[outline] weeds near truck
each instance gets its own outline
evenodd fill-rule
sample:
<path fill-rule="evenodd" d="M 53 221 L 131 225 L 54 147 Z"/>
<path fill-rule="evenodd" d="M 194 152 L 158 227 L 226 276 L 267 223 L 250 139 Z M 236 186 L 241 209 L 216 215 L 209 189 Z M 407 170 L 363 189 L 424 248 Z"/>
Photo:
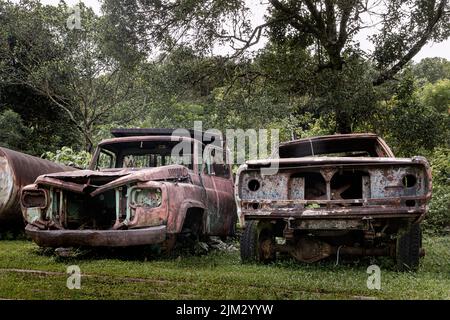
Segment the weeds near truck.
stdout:
<path fill-rule="evenodd" d="M 240 263 L 239 253 L 216 251 L 201 256 L 189 255 L 170 257 L 146 258 L 142 255 L 116 258 L 106 255 L 91 253 L 73 258 L 63 259 L 52 254 L 43 254 L 32 242 L 18 241 L 0 241 L 0 298 L 23 299 L 122 299 L 126 297 L 130 299 L 374 299 L 450 299 L 450 275 L 449 271 L 450 251 L 450 237 L 429 237 L 424 240 L 425 256 L 417 273 L 401 273 L 393 271 L 391 259 L 373 259 L 343 260 L 336 267 L 333 259 L 326 260 L 313 264 L 303 264 L 290 259 L 284 259 L 270 265 L 244 265 Z M 367 290 L 367 267 L 373 263 L 379 265 L 383 273 L 381 290 Z M 83 272 L 81 290 L 68 290 L 66 286 L 67 277 L 66 268 L 71 265 L 78 265 Z"/>

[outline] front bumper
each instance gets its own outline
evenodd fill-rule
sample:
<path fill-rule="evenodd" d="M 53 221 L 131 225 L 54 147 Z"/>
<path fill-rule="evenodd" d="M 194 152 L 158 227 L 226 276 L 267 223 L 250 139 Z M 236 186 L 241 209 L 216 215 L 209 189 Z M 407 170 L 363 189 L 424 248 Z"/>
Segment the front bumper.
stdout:
<path fill-rule="evenodd" d="M 251 218 L 261 219 L 268 218 L 268 219 L 277 218 L 316 219 L 339 218 L 348 219 L 368 217 L 379 218 L 391 218 L 414 217 L 420 217 L 425 215 L 427 211 L 427 207 L 358 207 L 336 208 L 305 209 L 287 208 L 278 208 L 259 210 L 241 210 L 246 219 Z"/>
<path fill-rule="evenodd" d="M 35 226 L 28 224 L 25 229 L 26 233 L 40 246 L 45 247 L 67 247 L 78 246 L 101 247 L 121 247 L 143 245 L 156 244 L 161 243 L 166 240 L 166 225 L 159 226 L 140 229 L 120 230 L 42 230 Z"/>
<path fill-rule="evenodd" d="M 420 207 L 408 208 L 402 207 L 398 208 L 394 207 L 355 207 L 351 208 L 337 208 L 305 209 L 301 210 L 297 209 L 290 209 L 254 210 L 242 210 L 244 220 L 283 220 L 287 222 L 289 229 L 318 230 L 365 230 L 369 229 L 373 226 L 383 226 L 389 221 L 408 221 L 411 223 L 420 223 L 423 219 L 427 211 L 427 207 Z"/>

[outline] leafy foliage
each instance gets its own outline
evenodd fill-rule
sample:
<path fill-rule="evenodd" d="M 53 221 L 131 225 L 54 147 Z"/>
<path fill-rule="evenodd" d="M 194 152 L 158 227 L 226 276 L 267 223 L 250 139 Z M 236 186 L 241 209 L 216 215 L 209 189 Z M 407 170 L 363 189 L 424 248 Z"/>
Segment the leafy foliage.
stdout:
<path fill-rule="evenodd" d="M 450 61 L 443 58 L 436 57 L 432 58 L 424 58 L 418 63 L 412 66 L 412 70 L 414 75 L 418 80 L 419 82 L 424 84 L 427 82 L 434 83 L 439 80 L 446 79 L 450 79 Z"/>
<path fill-rule="evenodd" d="M 58 163 L 79 168 L 83 168 L 83 169 L 88 167 L 91 160 L 91 154 L 85 151 L 78 151 L 80 152 L 75 151 L 71 148 L 67 147 L 63 147 L 55 152 L 45 152 L 41 157 L 48 160 Z"/>
<path fill-rule="evenodd" d="M 85 167 L 88 162 L 88 153 L 76 150 L 92 151 L 93 145 L 110 136 L 110 129 L 120 127 L 179 127 L 192 128 L 194 121 L 203 121 L 203 129 L 280 129 L 281 141 L 303 137 L 341 132 L 376 132 L 386 139 L 398 156 L 426 155 L 432 160 L 434 175 L 438 174 L 450 139 L 450 76 L 449 61 L 441 58 L 427 58 L 416 64 L 410 61 L 426 42 L 448 39 L 448 0 L 396 0 L 367 2 L 362 0 L 269 0 L 263 23 L 255 28 L 251 26 L 249 18 L 252 13 L 244 0 L 222 1 L 167 0 L 157 1 L 128 0 L 123 2 L 104 0 L 102 17 L 81 3 L 82 30 L 69 30 L 66 25 L 68 6 L 63 2 L 56 6 L 46 6 L 35 0 L 26 0 L 16 3 L 0 1 L 0 136 L 2 144 L 59 162 Z M 436 179 L 428 228 L 442 229 L 446 222 L 449 191 L 445 181 Z M 370 15 L 380 32 L 370 38 L 377 48 L 372 52 L 362 52 L 356 36 L 363 28 L 370 28 L 371 19 L 363 18 Z M 263 34 L 270 40 L 262 49 L 250 53 L 248 49 L 259 41 Z M 231 45 L 231 51 L 216 53 L 225 45 Z"/>
<path fill-rule="evenodd" d="M 390 109 L 389 118 L 384 120 L 388 123 L 389 132 L 388 136 L 390 141 L 399 156 L 411 156 L 415 154 L 427 154 L 436 147 L 444 144 L 450 140 L 449 131 L 450 119 L 449 115 L 443 114 L 436 109 L 431 105 L 422 103 L 418 95 L 414 79 L 410 73 L 407 73 L 397 88 L 397 94 L 392 97 L 386 106 Z"/>
<path fill-rule="evenodd" d="M 87 151 L 92 151 L 93 143 L 92 138 L 96 125 L 108 122 L 114 111 L 125 106 L 122 102 L 132 99 L 134 80 L 132 70 L 121 68 L 118 62 L 105 51 L 103 42 L 104 36 L 103 19 L 95 15 L 92 10 L 81 4 L 79 5 L 83 28 L 70 30 L 66 25 L 68 6 L 62 1 L 57 7 L 41 5 L 38 1 L 24 1 L 22 6 L 6 5 L 4 9 L 7 19 L 0 35 L 2 45 L 0 55 L 5 63 L 1 64 L 5 82 L 16 83 L 29 87 L 37 93 L 45 97 L 62 113 L 66 115 L 73 128 L 84 136 L 84 146 Z M 127 111 L 130 117 L 137 112 L 138 103 Z M 18 20 L 27 21 L 27 24 L 18 23 Z"/>
<path fill-rule="evenodd" d="M 312 62 L 314 75 L 318 81 L 314 98 L 321 99 L 321 93 L 325 92 L 334 97 L 330 106 L 335 115 L 336 131 L 344 133 L 351 132 L 357 124 L 352 121 L 361 110 L 355 111 L 354 100 L 363 99 L 356 104 L 364 107 L 371 98 L 371 84 L 378 85 L 393 78 L 420 50 L 430 40 L 440 41 L 447 38 L 449 34 L 448 12 L 449 6 L 448 1 L 398 0 L 370 3 L 364 0 L 320 1 L 305 0 L 299 1 L 269 0 L 264 24 L 252 28 L 249 18 L 250 9 L 243 0 L 225 1 L 145 1 L 131 0 L 123 4 L 113 0 L 105 0 L 103 8 L 108 17 L 108 24 L 116 26 L 116 31 L 126 36 L 130 35 L 129 40 L 124 42 L 127 49 L 148 54 L 160 49 L 170 52 L 178 46 L 188 47 L 202 53 L 211 52 L 217 45 L 225 43 L 233 48 L 230 58 L 241 58 L 247 49 L 258 43 L 263 33 L 267 33 L 272 44 L 290 47 L 292 53 L 301 57 L 306 50 L 314 57 L 306 62 Z M 370 21 L 378 21 L 380 32 L 370 37 L 375 47 L 373 54 L 361 52 L 355 36 L 361 29 L 370 27 Z M 354 83 L 363 84 L 356 91 L 362 94 L 351 98 L 345 86 L 349 79 L 355 79 Z M 365 69 L 370 63 L 375 72 L 367 73 L 354 68 L 355 55 L 365 63 Z M 291 84 L 298 85 L 293 78 Z M 347 104 L 350 97 L 350 106 Z"/>
<path fill-rule="evenodd" d="M 429 106 L 437 112 L 441 113 L 442 115 L 446 115 L 450 114 L 450 75 L 449 78 L 436 81 L 434 84 L 429 83 L 424 86 L 421 95 L 421 102 L 425 105 Z"/>
<path fill-rule="evenodd" d="M 433 177 L 433 193 L 428 215 L 424 222 L 425 230 L 432 233 L 441 233 L 445 228 L 450 229 L 450 152 L 450 148 L 437 148 L 430 157 Z"/>
<path fill-rule="evenodd" d="M 0 113 L 0 145 L 7 148 L 15 150 L 27 150 L 27 139 L 31 131 L 24 125 L 20 115 L 9 109 L 8 109 Z"/>
<path fill-rule="evenodd" d="M 10 2 L 0 1 L 0 111 L 10 109 L 20 115 L 24 124 L 33 134 L 33 144 L 21 149 L 35 155 L 39 155 L 46 150 L 59 148 L 63 145 L 77 145 L 77 138 L 73 133 L 73 129 L 66 114 L 59 111 L 49 99 L 43 96 L 28 86 L 13 80 L 23 74 L 26 68 L 31 69 L 35 68 L 39 61 L 45 63 L 58 55 L 56 44 L 50 41 L 49 30 L 45 26 L 55 19 L 56 13 L 54 7 L 42 7 L 35 1 L 22 1 L 20 5 L 14 5 Z"/>

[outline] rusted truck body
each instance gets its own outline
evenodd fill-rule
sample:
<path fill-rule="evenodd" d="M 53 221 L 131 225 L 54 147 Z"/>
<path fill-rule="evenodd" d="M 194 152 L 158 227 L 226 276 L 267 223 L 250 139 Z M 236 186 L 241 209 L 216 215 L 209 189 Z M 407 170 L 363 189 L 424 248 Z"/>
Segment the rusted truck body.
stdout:
<path fill-rule="evenodd" d="M 234 197 L 234 185 L 230 166 L 213 162 L 201 163 L 199 156 L 210 148 L 218 148 L 191 136 L 176 136 L 171 129 L 124 129 L 112 131 L 116 138 L 103 141 L 98 146 L 89 169 L 68 173 L 59 173 L 40 176 L 33 184 L 23 189 L 21 203 L 24 217 L 27 222 L 26 231 L 38 245 L 46 247 L 72 247 L 77 246 L 106 247 L 120 247 L 159 244 L 168 249 L 172 248 L 177 238 L 183 235 L 198 237 L 210 235 L 225 237 L 233 234 L 237 218 Z M 190 146 L 175 157 L 171 151 L 181 144 Z"/>
<path fill-rule="evenodd" d="M 0 147 L 0 230 L 6 230 L 23 227 L 23 222 L 20 205 L 20 193 L 23 187 L 34 182 L 37 177 L 43 174 L 76 170 L 73 168 L 57 164 L 50 161 L 46 160 L 5 148 Z"/>
<path fill-rule="evenodd" d="M 428 163 L 424 157 L 404 158 L 395 158 L 391 150 L 381 138 L 373 134 L 345 134 L 302 139 L 281 144 L 279 150 L 279 159 L 249 161 L 239 169 L 236 181 L 236 196 L 241 224 L 246 227 L 241 242 L 241 256 L 243 261 L 259 261 L 266 262 L 274 260 L 278 252 L 286 252 L 302 262 L 314 262 L 333 255 L 351 255 L 390 256 L 395 258 L 400 269 L 416 269 L 422 254 L 420 222 L 424 219 L 431 194 L 431 171 Z M 279 166 L 276 174 L 262 175 L 262 169 L 270 166 Z"/>

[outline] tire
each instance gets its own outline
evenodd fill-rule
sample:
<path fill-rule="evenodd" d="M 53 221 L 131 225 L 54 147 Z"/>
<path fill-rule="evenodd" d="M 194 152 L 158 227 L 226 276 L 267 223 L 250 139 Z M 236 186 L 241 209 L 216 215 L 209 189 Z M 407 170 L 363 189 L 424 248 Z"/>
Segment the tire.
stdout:
<path fill-rule="evenodd" d="M 400 271 L 415 271 L 419 268 L 420 252 L 421 248 L 422 238 L 421 228 L 419 224 L 412 224 L 409 229 L 405 232 L 398 235 L 396 245 L 396 259 L 397 269 Z"/>
<path fill-rule="evenodd" d="M 273 234 L 271 224 L 263 224 L 257 221 L 248 221 L 240 242 L 240 247 L 241 259 L 243 263 L 255 263 L 253 262 L 269 263 L 275 261 L 276 257 L 276 251 L 271 249 L 264 251 L 263 248 L 268 246 L 271 248 L 275 243 L 275 239 Z"/>

